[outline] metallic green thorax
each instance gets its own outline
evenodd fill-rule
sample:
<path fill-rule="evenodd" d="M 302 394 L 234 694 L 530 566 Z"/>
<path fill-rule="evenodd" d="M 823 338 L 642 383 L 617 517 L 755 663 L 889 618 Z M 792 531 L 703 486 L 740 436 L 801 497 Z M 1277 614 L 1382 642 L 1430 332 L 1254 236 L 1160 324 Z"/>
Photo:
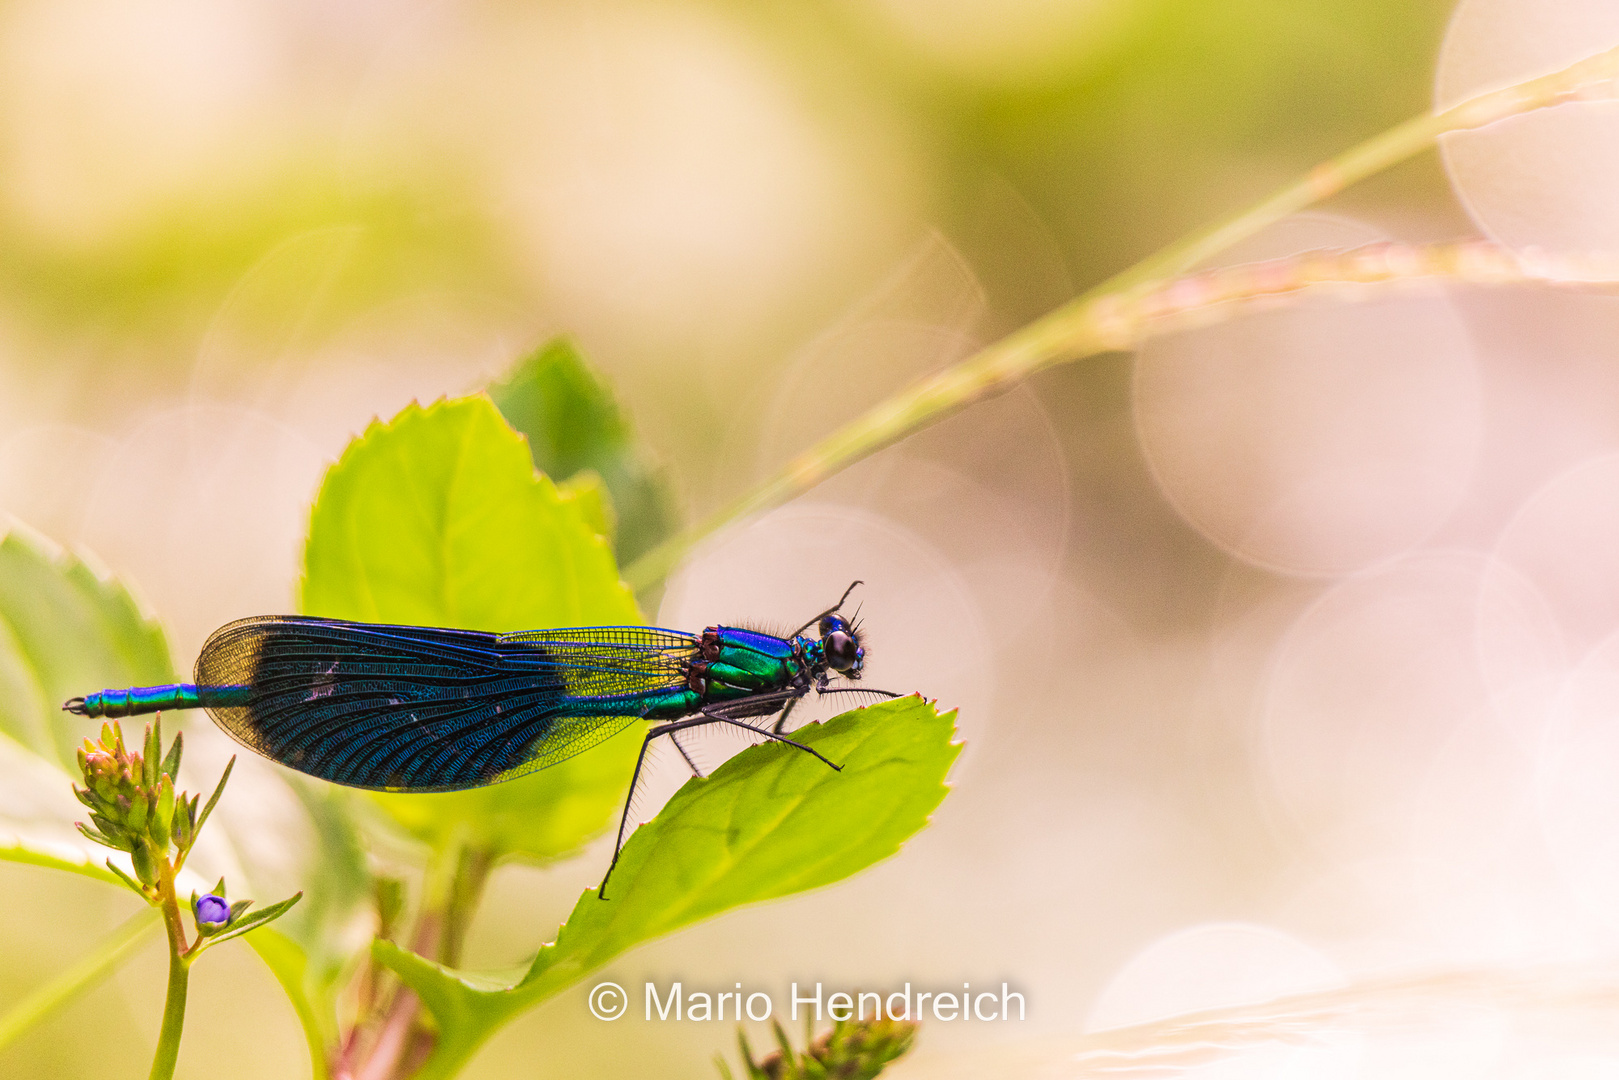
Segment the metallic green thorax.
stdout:
<path fill-rule="evenodd" d="M 647 715 L 652 719 L 689 715 L 708 703 L 727 702 L 787 688 L 804 680 L 819 656 L 820 643 L 801 637 L 787 639 L 739 628 L 716 626 L 704 630 L 697 656 L 686 663 L 686 699 L 678 704 L 672 701 Z M 777 701 L 771 711 L 781 708 Z"/>

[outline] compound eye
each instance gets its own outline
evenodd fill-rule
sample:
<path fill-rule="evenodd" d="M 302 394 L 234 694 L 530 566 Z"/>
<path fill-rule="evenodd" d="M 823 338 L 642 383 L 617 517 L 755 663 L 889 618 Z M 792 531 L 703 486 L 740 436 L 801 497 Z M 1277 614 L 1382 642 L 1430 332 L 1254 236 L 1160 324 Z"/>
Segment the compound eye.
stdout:
<path fill-rule="evenodd" d="M 824 640 L 834 633 L 847 631 L 847 624 L 841 616 L 835 615 L 827 615 L 822 617 L 819 623 L 819 629 L 820 637 Z"/>
<path fill-rule="evenodd" d="M 828 665 L 837 671 L 844 672 L 855 666 L 860 659 L 861 650 L 851 636 L 842 630 L 833 630 L 822 639 Z"/>

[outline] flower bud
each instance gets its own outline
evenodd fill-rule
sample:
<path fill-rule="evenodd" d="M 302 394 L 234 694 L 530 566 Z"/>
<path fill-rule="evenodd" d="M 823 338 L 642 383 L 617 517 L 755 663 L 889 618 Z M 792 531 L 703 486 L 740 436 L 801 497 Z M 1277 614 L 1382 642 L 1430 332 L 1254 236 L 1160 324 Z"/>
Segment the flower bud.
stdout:
<path fill-rule="evenodd" d="M 148 832 L 158 849 L 166 850 L 170 839 L 171 825 L 175 808 L 175 790 L 169 775 L 165 773 L 160 775 L 155 806 L 148 824 Z"/>
<path fill-rule="evenodd" d="M 125 816 L 125 825 L 133 832 L 141 832 L 145 830 L 149 813 L 149 803 L 145 791 L 137 790 L 130 798 L 130 804 Z"/>
<path fill-rule="evenodd" d="M 157 861 L 154 857 L 149 844 L 142 838 L 137 838 L 132 845 L 131 856 L 137 878 L 145 885 L 154 887 L 160 882 Z"/>
<path fill-rule="evenodd" d="M 90 785 L 110 797 L 111 792 L 117 788 L 121 770 L 115 758 L 109 753 L 98 749 L 88 753 L 80 751 L 81 770 Z"/>
<path fill-rule="evenodd" d="M 194 902 L 193 909 L 199 931 L 208 932 L 202 928 L 220 929 L 228 924 L 232 916 L 231 906 L 223 897 L 210 893 L 197 898 Z"/>
<path fill-rule="evenodd" d="M 146 728 L 141 757 L 142 766 L 139 773 L 142 786 L 149 790 L 157 788 L 159 776 L 159 764 L 162 756 L 161 739 L 161 714 Z"/>
<path fill-rule="evenodd" d="M 131 837 L 122 827 L 100 814 L 92 813 L 91 818 L 93 824 L 104 836 L 122 850 L 129 851 L 132 843 Z"/>

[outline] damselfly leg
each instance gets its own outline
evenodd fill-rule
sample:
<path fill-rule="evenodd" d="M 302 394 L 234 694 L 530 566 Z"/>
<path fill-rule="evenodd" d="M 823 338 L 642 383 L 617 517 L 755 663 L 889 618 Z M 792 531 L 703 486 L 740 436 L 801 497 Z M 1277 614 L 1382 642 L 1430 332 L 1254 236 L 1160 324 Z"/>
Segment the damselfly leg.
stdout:
<path fill-rule="evenodd" d="M 842 767 L 810 747 L 769 729 L 761 727 L 729 714 L 734 711 L 743 711 L 745 715 L 759 715 L 758 708 L 774 699 L 785 699 L 784 711 L 803 694 L 778 691 L 730 703 L 728 707 L 710 707 L 697 716 L 663 724 L 646 733 L 638 756 L 615 842 L 614 854 L 598 891 L 598 898 L 606 901 L 605 889 L 622 851 L 630 812 L 642 774 L 648 749 L 654 740 L 667 735 L 697 775 L 702 775 L 676 737 L 680 732 L 713 724 L 731 725 L 785 744 L 812 755 L 835 771 L 841 771 Z"/>

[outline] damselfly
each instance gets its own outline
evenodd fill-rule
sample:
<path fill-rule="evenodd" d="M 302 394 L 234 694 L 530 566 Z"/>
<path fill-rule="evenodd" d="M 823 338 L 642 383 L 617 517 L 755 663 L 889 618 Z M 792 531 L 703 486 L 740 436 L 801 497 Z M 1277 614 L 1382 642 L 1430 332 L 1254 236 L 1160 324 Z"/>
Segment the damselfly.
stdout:
<path fill-rule="evenodd" d="M 415 793 L 452 791 L 500 783 L 556 764 L 600 743 L 640 719 L 658 723 L 644 737 L 619 827 L 613 858 L 600 887 L 602 897 L 624 841 L 630 809 L 651 742 L 666 735 L 695 774 L 702 774 L 678 736 L 706 724 L 735 726 L 796 747 L 837 769 L 841 767 L 783 733 L 790 712 L 808 693 L 895 693 L 831 686 L 832 678 L 859 681 L 866 657 L 858 622 L 839 614 L 857 580 L 837 603 L 785 637 L 737 627 L 711 626 L 697 634 L 641 626 L 611 626 L 496 633 L 294 616 L 262 616 L 231 622 L 208 638 L 196 662 L 194 683 L 102 691 L 65 702 L 66 711 L 97 718 L 201 707 L 235 740 L 283 765 L 324 780 L 365 789 Z"/>

